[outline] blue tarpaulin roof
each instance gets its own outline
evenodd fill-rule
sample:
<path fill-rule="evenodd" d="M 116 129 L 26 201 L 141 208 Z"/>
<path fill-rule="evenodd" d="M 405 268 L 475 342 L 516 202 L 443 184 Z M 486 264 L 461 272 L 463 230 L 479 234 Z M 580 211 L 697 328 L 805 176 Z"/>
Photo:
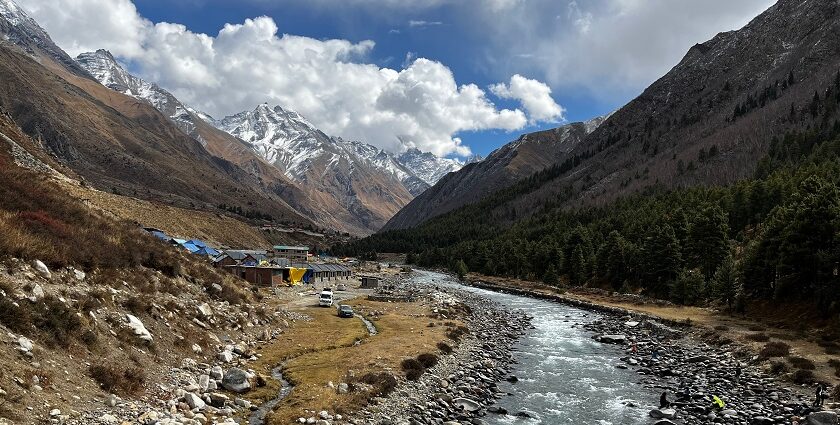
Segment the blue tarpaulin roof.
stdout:
<path fill-rule="evenodd" d="M 200 248 L 204 248 L 208 245 L 204 242 L 200 240 L 196 239 L 193 239 L 186 242 L 194 245 Z"/>
<path fill-rule="evenodd" d="M 195 252 L 194 253 L 199 255 L 203 255 L 215 257 L 219 255 L 218 251 L 212 248 L 208 247 L 201 247 Z"/>
<path fill-rule="evenodd" d="M 201 249 L 193 244 L 186 242 L 180 245 L 192 253 L 194 253 Z"/>

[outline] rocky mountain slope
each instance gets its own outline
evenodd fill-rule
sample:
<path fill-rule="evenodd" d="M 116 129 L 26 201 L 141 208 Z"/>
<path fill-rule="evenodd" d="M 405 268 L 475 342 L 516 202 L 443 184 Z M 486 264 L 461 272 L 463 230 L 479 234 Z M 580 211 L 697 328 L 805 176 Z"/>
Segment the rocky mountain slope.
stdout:
<path fill-rule="evenodd" d="M 601 205 L 623 196 L 653 188 L 668 188 L 712 184 L 726 184 L 752 175 L 775 142 L 782 149 L 796 149 L 784 135 L 817 131 L 838 119 L 838 106 L 823 103 L 840 66 L 840 40 L 835 36 L 840 30 L 840 4 L 831 0 L 781 0 L 739 30 L 720 33 L 709 41 L 693 46 L 675 67 L 611 117 L 571 150 L 564 161 L 547 170 L 537 187 L 530 187 L 498 204 L 486 213 L 501 217 L 503 211 L 518 211 L 520 220 L 546 204 L 559 202 L 564 206 Z M 400 228 L 419 222 L 423 216 L 413 204 L 387 224 L 386 229 Z M 425 204 L 443 203 L 448 197 L 439 183 L 439 195 L 432 189 L 423 198 Z"/>
<path fill-rule="evenodd" d="M 356 234 L 363 234 L 375 231 L 410 199 L 426 190 L 444 174 L 460 167 L 460 162 L 417 151 L 410 151 L 398 157 L 370 145 L 328 136 L 316 128 L 296 112 L 266 105 L 219 120 L 186 106 L 165 89 L 132 75 L 106 50 L 80 54 L 76 59 L 80 65 L 106 87 L 150 104 L 166 116 L 183 131 L 204 145 L 210 153 L 235 163 L 263 181 L 280 181 L 280 192 L 287 202 L 322 226 Z M 353 187 L 373 187 L 365 193 L 358 194 Z M 324 176 L 341 174 L 333 179 Z M 401 157 L 411 164 L 403 164 Z M 351 185 L 340 183 L 353 181 Z M 323 169 L 312 168 L 323 165 Z"/>
<path fill-rule="evenodd" d="M 479 162 L 468 164 L 458 171 L 444 177 L 430 189 L 416 198 L 398 213 L 382 229 L 390 230 L 413 227 L 431 218 L 477 201 L 498 190 L 509 186 L 519 180 L 565 160 L 567 156 L 581 141 L 604 121 L 607 117 L 599 117 L 584 123 L 573 123 L 554 129 L 523 135 L 518 139 L 498 149 Z"/>
<path fill-rule="evenodd" d="M 30 136 L 37 140 L 45 151 L 100 189 L 188 208 L 213 210 L 222 203 L 264 215 L 271 215 L 275 220 L 311 225 L 311 221 L 288 204 L 279 194 L 295 188 L 280 181 L 264 183 L 235 164 L 210 154 L 204 147 L 175 126 L 159 112 L 144 101 L 107 89 L 94 80 L 92 76 L 56 46 L 45 32 L 20 9 L 8 0 L 3 0 L 0 21 L 4 41 L 0 41 L 0 74 L 3 83 L 0 87 L 0 107 Z"/>

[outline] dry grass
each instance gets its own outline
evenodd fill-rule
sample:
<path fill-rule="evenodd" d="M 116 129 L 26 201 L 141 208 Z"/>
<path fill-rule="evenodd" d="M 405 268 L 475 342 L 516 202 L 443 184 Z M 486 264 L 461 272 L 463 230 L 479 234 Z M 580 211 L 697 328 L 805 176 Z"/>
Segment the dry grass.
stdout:
<path fill-rule="evenodd" d="M 89 371 L 90 376 L 100 385 L 102 389 L 108 392 L 117 393 L 123 395 L 133 395 L 138 393 L 142 390 L 146 380 L 145 372 L 140 367 L 127 367 L 111 363 L 99 364 L 90 366 Z"/>
<path fill-rule="evenodd" d="M 389 392 L 396 384 L 394 376 L 400 368 L 400 362 L 406 358 L 413 358 L 419 354 L 435 351 L 438 343 L 444 341 L 446 328 L 441 326 L 426 328 L 428 307 L 421 303 L 402 303 L 394 304 L 365 301 L 349 301 L 355 310 L 362 313 L 376 310 L 385 312 L 374 322 L 379 334 L 369 337 L 366 328 L 358 319 L 338 319 L 334 309 L 306 308 L 302 311 L 313 317 L 314 321 L 297 323 L 276 342 L 261 351 L 262 356 L 254 369 L 264 373 L 283 361 L 287 360 L 284 370 L 285 377 L 296 386 L 290 396 L 280 403 L 268 419 L 268 424 L 287 424 L 304 415 L 303 409 L 346 413 L 351 412 L 365 405 L 371 396 Z M 268 386 L 253 391 L 248 397 L 257 402 L 274 397 L 278 390 L 277 384 L 271 381 Z M 354 390 L 347 394 L 340 394 L 326 385 L 331 381 L 335 384 L 348 382 Z M 369 388 L 371 392 L 363 392 L 361 388 Z"/>

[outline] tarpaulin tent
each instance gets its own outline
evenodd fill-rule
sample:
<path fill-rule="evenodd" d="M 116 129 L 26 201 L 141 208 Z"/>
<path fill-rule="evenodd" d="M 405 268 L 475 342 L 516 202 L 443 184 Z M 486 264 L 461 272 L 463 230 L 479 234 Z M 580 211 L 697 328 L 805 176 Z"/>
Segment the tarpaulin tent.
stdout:
<path fill-rule="evenodd" d="M 299 268 L 289 267 L 289 276 L 290 282 L 294 285 L 300 284 L 304 282 L 304 278 L 307 273 L 308 269 L 303 268 Z"/>

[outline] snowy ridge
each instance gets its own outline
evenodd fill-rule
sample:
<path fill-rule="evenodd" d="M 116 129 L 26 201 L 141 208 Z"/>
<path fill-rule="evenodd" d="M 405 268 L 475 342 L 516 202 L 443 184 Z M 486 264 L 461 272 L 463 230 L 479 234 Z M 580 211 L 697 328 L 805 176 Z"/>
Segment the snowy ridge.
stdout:
<path fill-rule="evenodd" d="M 360 167 L 371 169 L 394 176 L 415 196 L 429 187 L 448 172 L 460 168 L 463 164 L 458 161 L 438 158 L 429 153 L 423 154 L 416 150 L 415 156 L 403 154 L 399 157 L 371 145 L 355 141 L 348 141 L 338 137 L 327 136 L 298 113 L 278 106 L 272 107 L 264 103 L 252 111 L 243 112 L 214 122 L 218 128 L 249 143 L 259 155 L 282 170 L 292 179 L 302 182 L 318 158 L 327 160 L 317 162 L 326 174 L 330 167 L 348 166 L 351 174 Z M 415 158 L 413 162 L 402 161 Z"/>

